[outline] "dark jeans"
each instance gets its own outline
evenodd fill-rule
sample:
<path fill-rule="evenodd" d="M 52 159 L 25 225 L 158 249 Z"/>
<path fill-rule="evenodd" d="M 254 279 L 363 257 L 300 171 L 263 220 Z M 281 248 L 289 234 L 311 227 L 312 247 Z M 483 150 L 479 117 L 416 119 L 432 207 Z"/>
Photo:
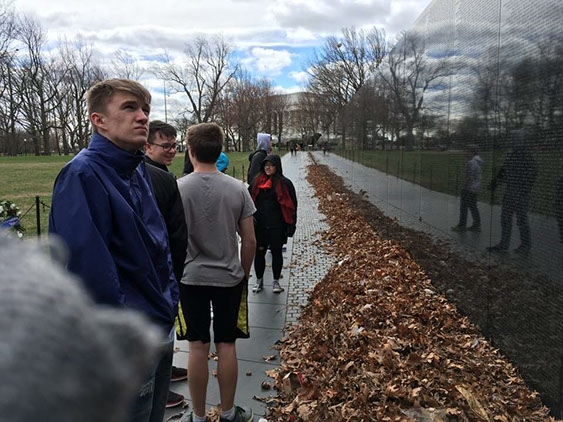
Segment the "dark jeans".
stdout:
<path fill-rule="evenodd" d="M 516 214 L 516 220 L 520 233 L 521 246 L 525 248 L 531 248 L 531 236 L 528 218 L 529 200 L 529 194 L 524 193 L 522 194 L 509 194 L 504 196 L 503 199 L 501 211 L 501 240 L 500 245 L 503 247 L 508 248 L 510 244 L 511 233 L 512 227 L 513 215 Z"/>
<path fill-rule="evenodd" d="M 138 397 L 136 398 L 132 408 L 130 422 L 163 422 L 169 388 L 174 348 L 174 340 L 166 342 L 164 355 L 158 362 L 147 378 L 147 382 L 140 387 Z"/>
<path fill-rule="evenodd" d="M 473 220 L 473 227 L 480 227 L 480 216 L 477 204 L 477 193 L 475 193 L 465 189 L 463 189 L 461 193 L 460 210 L 460 216 L 458 226 L 465 227 L 467 223 L 468 210 L 470 209 Z"/>

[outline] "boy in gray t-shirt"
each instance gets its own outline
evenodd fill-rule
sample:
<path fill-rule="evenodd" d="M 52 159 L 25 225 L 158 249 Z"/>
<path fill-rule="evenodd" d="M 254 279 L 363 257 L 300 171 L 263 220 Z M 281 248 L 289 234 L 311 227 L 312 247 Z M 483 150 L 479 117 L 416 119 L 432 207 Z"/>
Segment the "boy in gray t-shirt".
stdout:
<path fill-rule="evenodd" d="M 209 329 L 211 323 L 210 302 L 213 306 L 213 334 L 219 361 L 217 380 L 218 379 L 223 411 L 220 421 L 251 421 L 253 416 L 252 410 L 234 405 L 238 371 L 235 343 L 236 338 L 249 338 L 247 296 L 248 278 L 256 246 L 253 221 L 255 209 L 252 199 L 243 183 L 218 171 L 215 163 L 221 152 L 224 136 L 220 127 L 212 122 L 189 127 L 187 134 L 188 152 L 195 171 L 177 181 L 184 208 L 188 232 L 187 256 L 180 285 L 180 295 L 190 349 L 188 368 L 189 389 L 194 411 L 181 421 L 205 421 L 205 408 L 208 377 L 208 357 L 211 339 Z M 237 233 L 241 236 L 242 243 L 239 256 Z"/>
<path fill-rule="evenodd" d="M 225 174 L 216 171 L 212 173 L 195 172 L 180 179 L 178 183 L 187 220 L 189 237 L 184 271 L 181 282 L 188 285 L 231 287 L 239 283 L 245 275 L 239 256 L 237 232 L 239 231 L 239 222 L 245 218 L 252 217 L 256 209 L 248 191 L 242 182 Z"/>

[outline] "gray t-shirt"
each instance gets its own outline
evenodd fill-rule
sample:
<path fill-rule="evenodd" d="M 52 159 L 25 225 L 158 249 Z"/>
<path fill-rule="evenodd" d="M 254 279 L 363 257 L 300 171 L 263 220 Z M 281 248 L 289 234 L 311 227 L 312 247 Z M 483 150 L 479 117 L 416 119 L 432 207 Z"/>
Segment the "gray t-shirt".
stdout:
<path fill-rule="evenodd" d="M 238 284 L 244 278 L 244 271 L 240 262 L 237 233 L 239 229 L 239 223 L 242 219 L 252 216 L 256 210 L 248 190 L 242 182 L 222 173 L 201 173 L 195 172 L 179 179 L 178 185 L 184 208 L 188 232 L 188 244 L 183 276 L 180 282 L 190 285 L 198 285 L 228 287 Z"/>

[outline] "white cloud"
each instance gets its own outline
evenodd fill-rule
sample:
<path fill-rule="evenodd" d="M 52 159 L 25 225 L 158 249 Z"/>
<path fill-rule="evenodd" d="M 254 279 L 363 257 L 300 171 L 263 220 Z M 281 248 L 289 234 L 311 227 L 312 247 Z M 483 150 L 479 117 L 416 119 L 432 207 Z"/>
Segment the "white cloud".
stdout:
<path fill-rule="evenodd" d="M 279 76 L 284 75 L 284 85 L 295 82 L 302 83 L 304 76 L 299 70 L 299 62 L 306 63 L 306 57 L 298 58 L 291 53 L 301 47 L 316 47 L 322 44 L 325 36 L 340 33 L 341 28 L 353 26 L 364 28 L 373 26 L 384 27 L 390 35 L 409 28 L 430 0 L 283 0 L 269 1 L 247 0 L 217 0 L 164 1 L 156 5 L 150 2 L 117 2 L 113 0 L 99 0 L 90 3 L 72 0 L 17 0 L 14 4 L 16 11 L 33 17 L 39 21 L 48 33 L 50 45 L 54 45 L 60 37 L 74 38 L 79 34 L 94 45 L 95 57 L 104 63 L 110 62 L 114 52 L 121 48 L 140 60 L 142 65 L 148 67 L 166 50 L 176 59 L 181 58 L 185 44 L 200 34 L 221 34 L 232 43 L 243 66 L 254 75 L 269 77 L 275 85 Z"/>
<path fill-rule="evenodd" d="M 266 76 L 276 76 L 281 74 L 283 69 L 291 65 L 293 56 L 288 50 L 277 50 L 259 47 L 251 48 L 250 56 L 242 60 L 243 66 L 252 72 L 256 72 Z"/>
<path fill-rule="evenodd" d="M 376 23 L 378 18 L 386 15 L 390 12 L 391 2 L 387 0 L 367 0 L 363 1 L 353 0 L 323 0 L 319 1 L 303 0 L 280 0 L 272 9 L 276 20 L 282 27 L 297 28 L 305 28 L 313 31 L 327 33 L 334 33 L 347 26 L 362 26 Z"/>
<path fill-rule="evenodd" d="M 305 83 L 309 80 L 309 75 L 304 71 L 292 71 L 288 73 L 289 77 L 300 83 Z"/>

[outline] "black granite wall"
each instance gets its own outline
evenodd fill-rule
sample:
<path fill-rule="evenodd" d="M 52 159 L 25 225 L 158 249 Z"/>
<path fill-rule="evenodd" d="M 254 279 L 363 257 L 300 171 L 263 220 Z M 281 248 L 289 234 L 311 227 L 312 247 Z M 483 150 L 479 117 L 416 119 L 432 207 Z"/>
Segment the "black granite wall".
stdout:
<path fill-rule="evenodd" d="M 350 171 L 348 178 L 369 192 L 375 202 L 404 224 L 442 240 L 447 240 L 451 251 L 460 257 L 459 262 L 443 257 L 446 266 L 451 265 L 456 276 L 437 278 L 436 283 L 520 369 L 528 384 L 539 391 L 544 402 L 560 417 L 563 409 L 563 208 L 563 0 L 434 0 L 391 52 L 391 56 L 368 88 L 381 99 L 376 108 L 360 121 L 351 104 L 346 120 L 349 150 L 341 154 L 377 171 L 368 176 L 361 170 Z M 471 208 L 478 210 L 480 223 L 475 221 Z M 466 221 L 460 214 L 466 206 L 468 210 Z M 392 82 L 402 88 L 393 92 Z"/>

